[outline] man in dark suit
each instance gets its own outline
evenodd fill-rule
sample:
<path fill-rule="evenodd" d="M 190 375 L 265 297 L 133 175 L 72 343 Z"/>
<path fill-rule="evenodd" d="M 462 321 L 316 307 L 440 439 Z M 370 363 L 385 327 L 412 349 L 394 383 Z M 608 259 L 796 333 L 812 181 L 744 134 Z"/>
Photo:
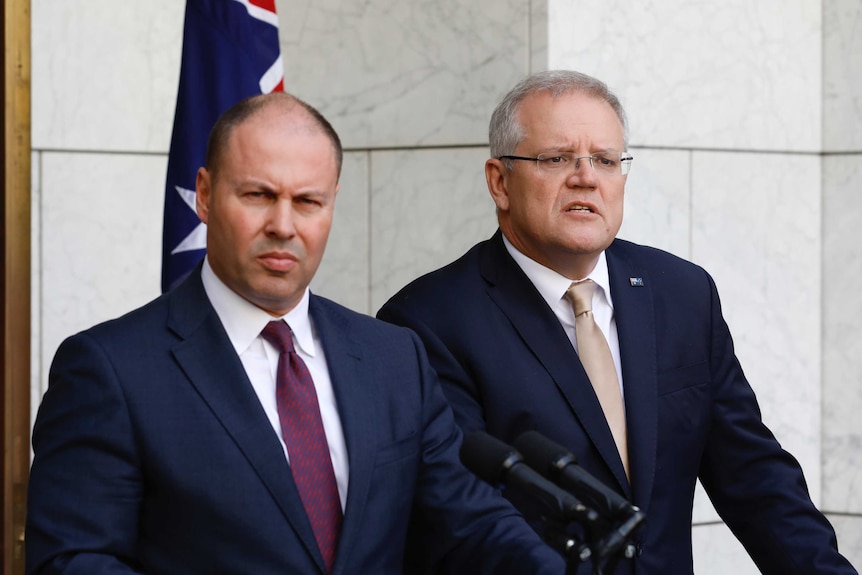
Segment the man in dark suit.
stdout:
<path fill-rule="evenodd" d="M 505 499 L 475 478 L 457 461 L 461 435 L 418 338 L 408 330 L 357 314 L 309 292 L 308 285 L 322 257 L 331 222 L 341 164 L 341 144 L 329 123 L 313 108 L 291 96 L 279 93 L 245 100 L 221 116 L 210 137 L 206 163 L 197 176 L 197 208 L 208 234 L 208 255 L 200 267 L 175 290 L 126 315 L 68 338 L 58 350 L 34 430 L 26 541 L 28 573 L 279 574 L 394 574 L 402 571 L 410 531 L 413 549 L 425 552 L 408 560 L 454 573 L 563 573 L 563 558 L 544 544 Z"/>
<path fill-rule="evenodd" d="M 377 317 L 412 328 L 422 339 L 463 430 L 483 430 L 510 443 L 526 430 L 535 430 L 567 448 L 585 469 L 645 511 L 646 521 L 637 534 L 637 557 L 620 562 L 613 573 L 663 575 L 692 573 L 691 519 L 696 480 L 699 476 L 716 508 L 763 572 L 785 575 L 856 573 L 838 553 L 833 529 L 811 502 L 800 467 L 762 423 L 757 402 L 737 360 L 712 278 L 702 269 L 665 252 L 615 239 L 622 221 L 624 188 L 629 164 L 625 114 L 617 98 L 598 80 L 575 72 L 554 71 L 535 74 L 517 85 L 496 108 L 490 123 L 491 158 L 484 165 L 488 187 L 496 207 L 500 230 L 456 261 L 409 284 L 382 307 Z M 526 516 L 541 529 L 539 513 L 515 494 L 511 495 Z M 596 327 L 601 331 L 599 344 L 583 343 Z M 592 292 L 580 305 L 576 293 L 585 286 Z M 578 348 L 599 350 L 579 357 Z"/>

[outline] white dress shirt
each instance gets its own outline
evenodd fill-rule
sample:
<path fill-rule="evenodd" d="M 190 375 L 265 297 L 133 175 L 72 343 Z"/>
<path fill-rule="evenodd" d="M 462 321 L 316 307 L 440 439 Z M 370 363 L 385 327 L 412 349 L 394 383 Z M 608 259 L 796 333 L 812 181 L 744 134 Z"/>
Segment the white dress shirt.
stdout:
<path fill-rule="evenodd" d="M 337 484 L 342 510 L 345 506 L 348 486 L 349 467 L 345 440 L 332 384 L 322 346 L 308 312 L 310 290 L 306 289 L 301 301 L 283 317 L 275 317 L 241 297 L 224 284 L 215 274 L 205 258 L 202 270 L 202 278 L 205 291 L 245 369 L 247 375 L 289 461 L 289 454 L 284 442 L 276 404 L 276 382 L 279 354 L 275 347 L 259 335 L 269 321 L 281 319 L 287 322 L 293 332 L 296 351 L 306 364 L 313 380 L 317 394 L 324 429 Z"/>
<path fill-rule="evenodd" d="M 610 293 L 609 277 L 605 252 L 602 252 L 595 267 L 586 278 L 570 279 L 524 255 L 503 236 L 504 245 L 516 263 L 524 272 L 559 320 L 573 346 L 577 350 L 576 332 L 574 311 L 571 303 L 564 295 L 573 282 L 590 278 L 596 285 L 592 301 L 594 319 L 608 342 L 616 370 L 621 392 L 624 396 L 618 335 L 614 315 L 613 304 Z"/>

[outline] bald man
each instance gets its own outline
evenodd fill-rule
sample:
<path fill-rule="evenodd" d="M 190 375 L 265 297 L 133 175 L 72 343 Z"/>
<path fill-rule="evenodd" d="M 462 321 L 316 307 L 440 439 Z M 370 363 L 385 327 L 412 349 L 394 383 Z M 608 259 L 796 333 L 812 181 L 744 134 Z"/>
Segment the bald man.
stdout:
<path fill-rule="evenodd" d="M 225 112 L 211 132 L 205 165 L 197 176 L 197 212 L 207 227 L 208 256 L 177 289 L 118 319 L 91 328 L 66 340 L 57 352 L 34 430 L 27 531 L 27 573 L 284 574 L 400 574 L 406 563 L 453 573 L 564 573 L 563 558 L 544 545 L 508 503 L 464 469 L 457 458 L 462 437 L 418 339 L 409 331 L 356 313 L 309 292 L 308 286 L 323 256 L 339 185 L 342 151 L 337 133 L 316 110 L 294 97 L 281 93 L 247 99 Z"/>

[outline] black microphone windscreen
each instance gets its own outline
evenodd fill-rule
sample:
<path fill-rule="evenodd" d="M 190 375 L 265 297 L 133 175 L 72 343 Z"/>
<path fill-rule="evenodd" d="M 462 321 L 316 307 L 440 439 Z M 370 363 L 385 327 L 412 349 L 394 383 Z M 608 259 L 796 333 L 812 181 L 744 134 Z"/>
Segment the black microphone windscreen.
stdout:
<path fill-rule="evenodd" d="M 526 463 L 544 475 L 553 477 L 559 470 L 554 464 L 564 458 L 571 463 L 576 463 L 574 456 L 566 449 L 536 431 L 531 430 L 523 433 L 514 441 L 513 445 L 523 456 Z"/>
<path fill-rule="evenodd" d="M 468 434 L 464 439 L 460 452 L 460 457 L 465 466 L 482 480 L 495 486 L 499 486 L 504 482 L 505 474 L 514 463 L 521 460 L 520 455 L 507 444 L 482 431 L 475 431 Z"/>
<path fill-rule="evenodd" d="M 520 452 L 526 464 L 565 489 L 570 490 L 593 506 L 613 516 L 623 515 L 629 517 L 638 510 L 622 496 L 578 465 L 575 456 L 563 446 L 554 442 L 536 431 L 527 431 L 520 435 L 513 443 L 514 448 Z"/>

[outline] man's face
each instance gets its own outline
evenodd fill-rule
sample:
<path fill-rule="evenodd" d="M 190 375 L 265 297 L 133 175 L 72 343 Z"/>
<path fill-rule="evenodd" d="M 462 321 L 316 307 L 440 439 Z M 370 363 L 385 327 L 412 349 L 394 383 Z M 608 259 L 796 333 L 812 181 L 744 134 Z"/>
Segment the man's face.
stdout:
<path fill-rule="evenodd" d="M 201 167 L 197 179 L 197 211 L 202 221 L 207 224 L 208 258 L 214 272 L 231 289 L 252 303 L 276 316 L 285 314 L 298 303 L 321 261 L 331 225 L 338 181 L 334 151 L 330 140 L 299 111 L 270 106 L 258 112 L 233 130 L 215 175 Z"/>
<path fill-rule="evenodd" d="M 498 209 L 498 219 L 502 230 L 515 247 L 534 260 L 572 279 L 581 279 L 591 272 L 600 254 L 614 239 L 622 223 L 625 175 L 601 175 L 591 167 L 588 159 L 582 159 L 578 168 L 565 169 L 558 173 L 539 170 L 535 162 L 516 160 L 510 172 L 500 160 L 490 159 L 486 164 L 486 175 L 490 190 Z M 569 152 L 578 158 L 609 150 L 624 151 L 624 136 L 621 122 L 609 104 L 604 101 L 576 92 L 553 97 L 545 92 L 530 95 L 521 104 L 517 114 L 525 136 L 512 155 L 530 157 L 557 152 Z"/>

